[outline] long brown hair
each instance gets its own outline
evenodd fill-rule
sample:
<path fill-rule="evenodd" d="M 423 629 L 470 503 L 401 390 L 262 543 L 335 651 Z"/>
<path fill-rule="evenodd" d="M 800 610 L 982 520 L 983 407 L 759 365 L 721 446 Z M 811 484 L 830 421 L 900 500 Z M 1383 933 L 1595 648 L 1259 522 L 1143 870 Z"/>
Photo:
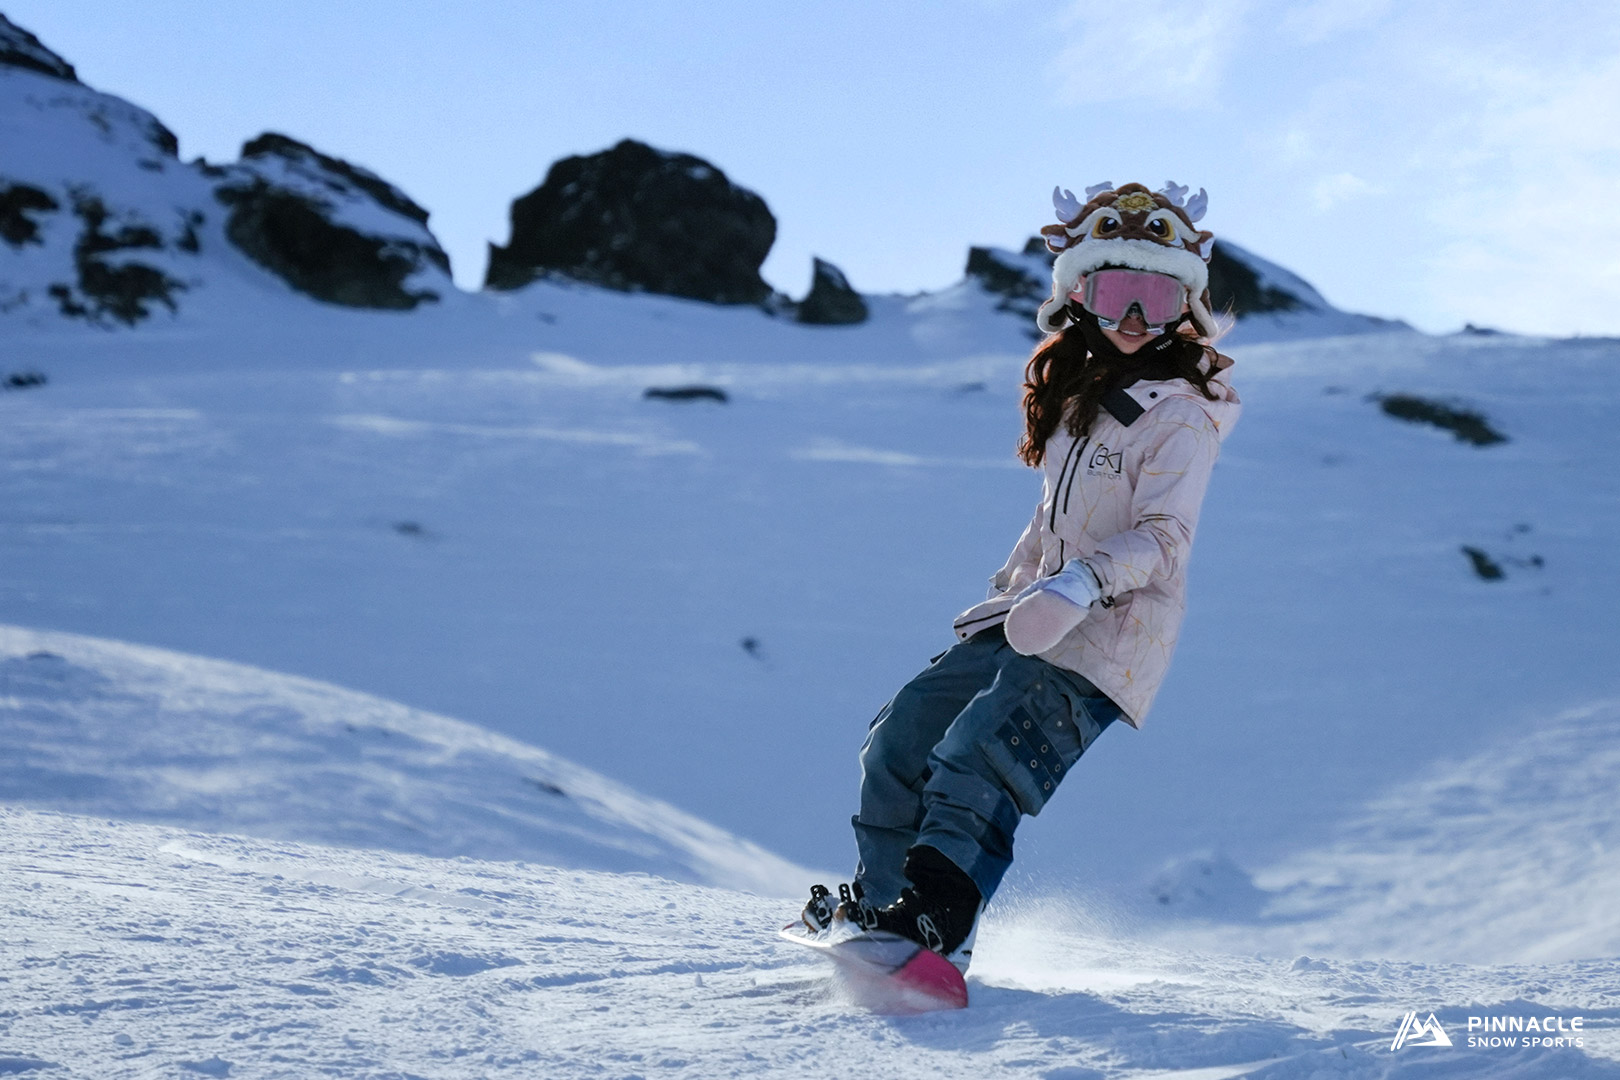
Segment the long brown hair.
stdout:
<path fill-rule="evenodd" d="M 1095 420 L 1103 397 L 1111 390 L 1128 386 L 1141 379 L 1185 379 L 1208 399 L 1218 400 L 1208 382 L 1220 365 L 1215 349 L 1194 337 L 1185 337 L 1147 355 L 1148 349 L 1126 355 L 1111 347 L 1088 313 L 1039 344 L 1026 366 L 1023 405 L 1027 425 L 1018 445 L 1018 457 L 1034 468 L 1044 462 L 1046 444 L 1066 417 L 1068 434 L 1076 438 L 1087 432 Z"/>

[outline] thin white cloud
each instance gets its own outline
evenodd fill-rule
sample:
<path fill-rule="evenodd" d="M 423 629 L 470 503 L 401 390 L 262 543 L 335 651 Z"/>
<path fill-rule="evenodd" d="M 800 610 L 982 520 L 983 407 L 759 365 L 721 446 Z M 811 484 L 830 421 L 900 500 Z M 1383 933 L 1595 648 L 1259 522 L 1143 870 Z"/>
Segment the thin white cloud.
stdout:
<path fill-rule="evenodd" d="M 1128 4 L 1103 4 L 1079 0 L 1069 6 L 1060 24 L 1061 45 L 1050 67 L 1062 102 L 1073 105 L 1123 101 L 1180 108 L 1196 107 L 1217 88 L 1232 50 L 1240 41 L 1244 14 L 1251 0 L 1136 0 Z"/>
<path fill-rule="evenodd" d="M 1287 4 L 1277 11 L 1274 25 L 1286 36 L 1301 44 L 1319 44 L 1346 32 L 1365 28 L 1381 21 L 1392 6 L 1392 0 L 1315 0 L 1315 2 Z"/>
<path fill-rule="evenodd" d="M 1102 174 L 1154 132 L 1205 133 L 1182 151 L 1195 160 L 1215 160 L 1227 186 L 1216 193 L 1223 215 L 1211 225 L 1320 280 L 1338 301 L 1445 330 L 1467 321 L 1543 333 L 1620 331 L 1620 217 L 1607 213 L 1620 180 L 1620 7 L 1546 0 L 1532 12 L 1507 0 L 1314 0 L 1220 0 L 1210 5 L 1148 0 L 1131 6 L 1071 5 L 1055 73 L 1064 101 L 1075 107 L 1127 102 L 1131 112 L 1116 117 L 1126 137 L 1093 150 Z"/>
<path fill-rule="evenodd" d="M 1329 210 L 1350 199 L 1379 193 L 1381 188 L 1360 176 L 1350 172 L 1339 172 L 1320 178 L 1312 189 L 1312 199 L 1318 210 Z"/>
<path fill-rule="evenodd" d="M 1620 295 L 1620 221 L 1606 211 L 1620 185 L 1620 118 L 1613 104 L 1620 100 L 1620 54 L 1578 67 L 1564 57 L 1546 57 L 1540 69 L 1502 71 L 1480 92 L 1477 116 L 1472 117 L 1473 150 L 1481 163 L 1465 187 L 1438 200 L 1432 215 L 1442 243 L 1427 265 L 1433 306 L 1476 322 L 1498 320 L 1518 329 L 1551 334 L 1616 332 L 1615 301 Z"/>

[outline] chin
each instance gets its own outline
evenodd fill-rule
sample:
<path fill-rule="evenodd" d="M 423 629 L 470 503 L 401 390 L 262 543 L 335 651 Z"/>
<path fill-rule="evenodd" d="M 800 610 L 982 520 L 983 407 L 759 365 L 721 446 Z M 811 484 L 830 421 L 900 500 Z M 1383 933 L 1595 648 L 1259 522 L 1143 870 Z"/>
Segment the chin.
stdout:
<path fill-rule="evenodd" d="M 1120 352 L 1128 355 L 1133 354 L 1154 338 L 1148 334 L 1136 335 L 1127 335 L 1117 331 L 1105 331 L 1104 333 Z"/>

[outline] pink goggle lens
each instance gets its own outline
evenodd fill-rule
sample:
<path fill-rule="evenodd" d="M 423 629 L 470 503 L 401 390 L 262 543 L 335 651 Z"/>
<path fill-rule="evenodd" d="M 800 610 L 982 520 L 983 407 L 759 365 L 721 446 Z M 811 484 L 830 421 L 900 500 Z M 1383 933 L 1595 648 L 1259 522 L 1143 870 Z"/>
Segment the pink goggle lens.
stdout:
<path fill-rule="evenodd" d="M 1151 326 L 1162 326 L 1179 318 L 1186 293 L 1185 288 L 1178 279 L 1162 274 L 1119 268 L 1109 268 L 1091 272 L 1086 278 L 1083 294 L 1076 296 L 1084 308 L 1100 318 L 1116 324 L 1126 316 L 1133 304 L 1140 307 L 1144 320 Z"/>

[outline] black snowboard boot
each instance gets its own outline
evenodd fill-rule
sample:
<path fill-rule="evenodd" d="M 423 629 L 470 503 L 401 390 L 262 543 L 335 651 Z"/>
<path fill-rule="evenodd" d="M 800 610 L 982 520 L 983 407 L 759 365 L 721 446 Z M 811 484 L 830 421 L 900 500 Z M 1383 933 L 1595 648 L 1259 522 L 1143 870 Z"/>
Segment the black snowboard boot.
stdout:
<path fill-rule="evenodd" d="M 866 930 L 883 930 L 901 935 L 949 958 L 959 952 L 973 933 L 982 905 L 982 896 L 971 878 L 938 850 L 927 846 L 915 846 L 908 851 L 903 871 L 912 886 L 904 889 L 898 901 L 886 907 L 868 910 L 862 924 Z"/>

